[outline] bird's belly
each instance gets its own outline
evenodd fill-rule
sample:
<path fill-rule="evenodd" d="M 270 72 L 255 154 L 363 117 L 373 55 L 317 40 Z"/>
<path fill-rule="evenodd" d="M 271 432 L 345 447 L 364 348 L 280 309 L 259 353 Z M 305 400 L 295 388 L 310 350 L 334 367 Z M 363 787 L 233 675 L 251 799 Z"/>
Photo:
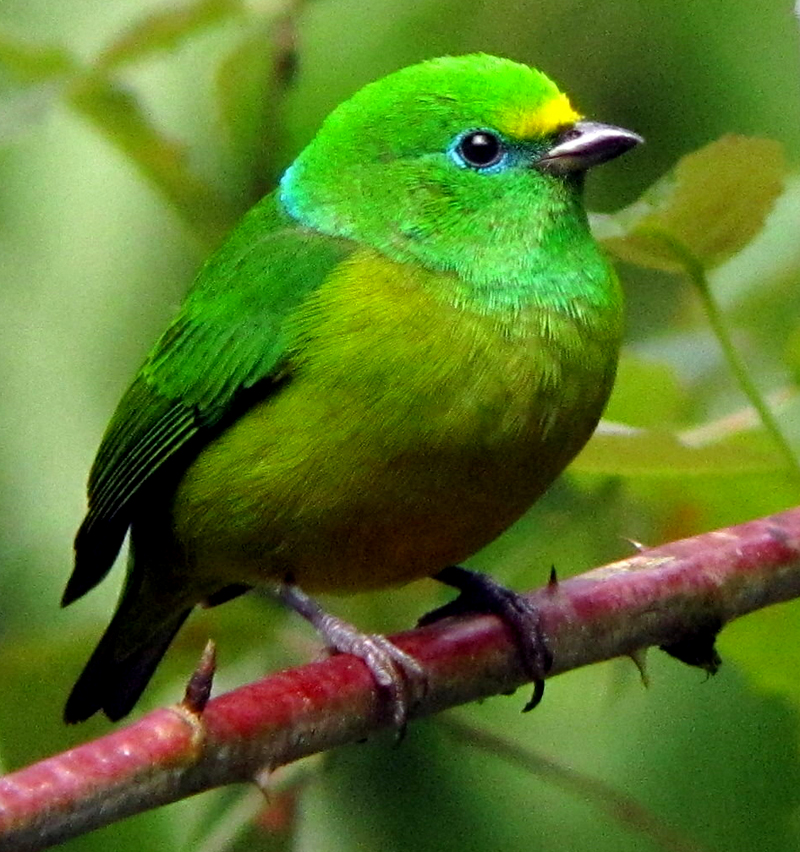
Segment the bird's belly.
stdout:
<path fill-rule="evenodd" d="M 293 578 L 307 590 L 346 593 L 398 584 L 430 575 L 471 555 L 502 532 L 532 503 L 543 489 L 532 479 L 522 482 L 519 475 L 509 476 L 490 459 L 419 452 L 415 457 L 396 457 L 376 466 L 366 459 L 335 495 L 329 492 L 327 475 L 308 482 L 307 501 L 292 519 L 292 528 L 284 530 L 278 557 Z M 341 478 L 341 469 L 330 473 Z"/>
<path fill-rule="evenodd" d="M 200 454 L 179 485 L 174 504 L 174 524 L 178 539 L 200 573 L 242 584 L 291 579 L 310 591 L 346 593 L 408 582 L 434 573 L 473 554 L 513 523 L 544 491 L 588 436 L 600 411 L 588 411 L 585 400 L 579 418 L 567 414 L 569 430 L 541 410 L 542 400 L 514 398 L 505 406 L 483 405 L 453 412 L 452 399 L 425 412 L 406 412 L 405 418 L 334 396 L 310 402 L 299 384 L 247 413 Z"/>

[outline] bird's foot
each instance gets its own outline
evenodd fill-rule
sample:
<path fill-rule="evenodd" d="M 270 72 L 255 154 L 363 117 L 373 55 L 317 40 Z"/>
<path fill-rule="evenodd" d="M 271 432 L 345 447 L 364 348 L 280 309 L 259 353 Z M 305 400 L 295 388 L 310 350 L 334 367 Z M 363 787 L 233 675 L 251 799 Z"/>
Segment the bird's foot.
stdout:
<path fill-rule="evenodd" d="M 409 714 L 423 699 L 427 690 L 427 677 L 421 665 L 412 657 L 380 634 L 367 634 L 360 631 L 353 625 L 324 611 L 320 605 L 296 586 L 288 584 L 279 589 L 279 597 L 288 606 L 306 619 L 315 627 L 330 650 L 337 653 L 348 653 L 358 657 L 366 664 L 374 678 L 383 707 L 402 736 L 407 725 Z"/>
<path fill-rule="evenodd" d="M 552 664 L 552 656 L 542 629 L 539 611 L 523 596 L 503 586 L 488 576 L 457 566 L 450 566 L 437 573 L 434 578 L 459 590 L 460 594 L 456 599 L 424 616 L 419 620 L 419 625 L 429 624 L 449 616 L 477 612 L 494 614 L 499 617 L 510 631 L 517 646 L 524 669 L 534 682 L 534 692 L 522 712 L 532 710 L 541 700 L 544 693 L 544 678 Z"/>

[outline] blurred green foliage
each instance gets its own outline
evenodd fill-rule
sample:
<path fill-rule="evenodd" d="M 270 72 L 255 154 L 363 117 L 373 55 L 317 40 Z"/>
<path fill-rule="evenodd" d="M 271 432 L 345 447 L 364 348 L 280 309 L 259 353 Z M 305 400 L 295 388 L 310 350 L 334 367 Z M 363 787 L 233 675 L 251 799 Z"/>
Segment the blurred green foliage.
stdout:
<path fill-rule="evenodd" d="M 589 208 L 622 212 L 593 220 L 619 263 L 629 301 L 629 338 L 608 417 L 617 424 L 601 431 L 571 470 L 520 523 L 471 562 L 520 588 L 538 585 L 554 563 L 563 576 L 627 554 L 625 536 L 652 544 L 786 508 L 798 501 L 798 476 L 752 410 L 708 322 L 710 304 L 791 451 L 800 447 L 800 298 L 800 180 L 795 172 L 800 145 L 800 33 L 789 0 L 684 1 L 499 0 L 469 4 L 447 0 L 316 0 L 207 0 L 176 6 L 156 0 L 3 0 L 0 16 L 0 671 L 0 763 L 9 770 L 107 730 L 102 719 L 72 730 L 59 722 L 64 697 L 111 611 L 117 589 L 112 581 L 65 612 L 57 604 L 70 568 L 71 538 L 83 512 L 85 476 L 104 427 L 122 390 L 179 301 L 199 263 L 241 212 L 269 187 L 332 107 L 364 83 L 413 60 L 480 49 L 535 64 L 554 77 L 586 114 L 641 131 L 648 146 L 591 176 Z M 655 817 L 708 850 L 797 849 L 800 609 L 788 604 L 749 617 L 726 629 L 719 643 L 726 665 L 713 681 L 653 652 L 647 691 L 627 660 L 590 668 L 553 681 L 542 708 L 520 717 L 521 697 L 499 698 L 460 711 L 459 716 L 634 798 Z M 598 808 L 593 796 L 577 796 L 454 737 L 436 719 L 414 725 L 399 749 L 383 737 L 285 772 L 267 807 L 240 791 L 225 789 L 66 843 L 68 850 L 119 849 L 382 850 L 637 850 L 666 847 Z M 251 597 L 193 616 L 159 672 L 141 709 L 174 700 L 209 634 L 219 640 L 219 691 L 309 657 L 315 645 L 302 625 Z M 333 609 L 368 629 L 398 630 L 443 599 L 431 583 L 331 603 Z M 731 132 L 774 141 L 717 143 L 647 190 L 682 157 Z M 774 142 L 781 145 L 790 167 L 786 181 Z"/>

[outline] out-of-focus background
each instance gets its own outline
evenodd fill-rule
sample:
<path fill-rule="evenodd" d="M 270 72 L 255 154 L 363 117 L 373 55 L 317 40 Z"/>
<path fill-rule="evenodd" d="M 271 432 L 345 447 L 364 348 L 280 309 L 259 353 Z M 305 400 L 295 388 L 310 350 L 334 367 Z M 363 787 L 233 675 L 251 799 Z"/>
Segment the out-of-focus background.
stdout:
<path fill-rule="evenodd" d="M 606 0 L 455 2 L 448 0 L 209 1 L 179 6 L 153 0 L 3 0 L 0 10 L 0 701 L 0 767 L 8 771 L 109 729 L 104 719 L 68 729 L 59 721 L 65 695 L 110 615 L 121 582 L 122 568 L 88 597 L 63 612 L 58 601 L 71 567 L 71 540 L 83 513 L 85 476 L 116 401 L 184 294 L 197 268 L 241 212 L 270 186 L 331 108 L 366 82 L 424 57 L 480 50 L 535 64 L 556 79 L 585 114 L 637 130 L 648 145 L 590 175 L 589 209 L 608 213 L 631 203 L 682 156 L 729 132 L 766 137 L 783 144 L 789 169 L 784 190 L 762 231 L 745 249 L 711 271 L 710 281 L 733 339 L 794 449 L 800 447 L 796 386 L 800 370 L 800 184 L 796 176 L 800 139 L 800 32 L 790 1 Z M 64 849 L 263 850 L 608 850 L 690 849 L 779 852 L 800 847 L 798 734 L 800 609 L 788 604 L 757 613 L 726 629 L 718 642 L 725 666 L 713 680 L 653 650 L 647 690 L 630 660 L 614 661 L 556 678 L 539 710 L 522 717 L 522 696 L 499 698 L 412 726 L 399 748 L 388 737 L 335 752 L 285 775 L 267 808 L 244 789 L 209 794 L 71 841 Z M 630 307 L 627 346 L 609 418 L 659 434 L 702 435 L 709 452 L 679 463 L 618 449 L 584 457 L 512 531 L 470 562 L 519 589 L 541 584 L 553 563 L 563 577 L 631 552 L 625 537 L 653 544 L 784 509 L 798 501 L 799 488 L 762 429 L 748 427 L 747 401 L 724 360 L 691 284 L 681 276 L 619 264 Z M 183 681 L 210 634 L 219 642 L 219 691 L 316 654 L 314 638 L 296 618 L 249 597 L 191 617 L 136 712 L 179 698 Z M 408 588 L 328 603 L 337 612 L 370 629 L 399 630 L 445 599 L 434 583 L 420 582 Z M 485 729 L 593 780 L 583 792 L 565 789 L 544 772 L 512 766 L 447 725 L 447 718 Z M 636 800 L 665 829 L 635 827 L 602 804 L 601 784 Z M 732 440 L 737 452 L 714 453 Z M 297 66 L 285 50 L 295 40 Z"/>

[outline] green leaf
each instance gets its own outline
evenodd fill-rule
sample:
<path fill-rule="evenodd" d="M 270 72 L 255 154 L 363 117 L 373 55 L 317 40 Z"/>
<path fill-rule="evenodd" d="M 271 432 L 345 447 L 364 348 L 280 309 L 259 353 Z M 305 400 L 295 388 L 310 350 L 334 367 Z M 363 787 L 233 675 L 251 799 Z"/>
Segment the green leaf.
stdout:
<path fill-rule="evenodd" d="M 779 455 L 768 446 L 762 446 L 757 436 L 735 435 L 727 439 L 706 443 L 691 441 L 691 433 L 678 434 L 662 429 L 644 429 L 603 421 L 587 445 L 571 465 L 570 470 L 574 472 L 621 476 L 683 477 L 701 475 L 723 475 L 783 470 L 784 466 Z"/>
<path fill-rule="evenodd" d="M 663 427 L 667 424 L 678 422 L 683 408 L 687 401 L 685 393 L 680 386 L 673 367 L 664 362 L 643 360 L 626 351 L 620 358 L 615 385 L 604 415 L 608 420 L 616 421 L 637 427 Z"/>
<path fill-rule="evenodd" d="M 0 32 L 0 67 L 19 83 L 35 83 L 75 73 L 80 68 L 73 56 L 63 48 L 51 45 L 32 45 L 15 38 L 7 33 Z"/>
<path fill-rule="evenodd" d="M 800 384 L 800 325 L 798 325 L 790 335 L 785 347 L 784 356 L 788 367 L 795 383 Z"/>
<path fill-rule="evenodd" d="M 729 657 L 739 665 L 755 685 L 766 692 L 781 695 L 790 700 L 795 707 L 800 707 L 800 682 L 796 675 L 800 661 L 800 621 L 797 617 L 800 613 L 800 601 L 794 600 L 788 603 L 763 609 L 745 618 L 739 619 L 727 626 L 720 636 L 719 646 L 724 658 Z"/>
<path fill-rule="evenodd" d="M 244 13 L 245 7 L 241 0 L 201 0 L 180 8 L 169 8 L 155 12 L 134 23 L 114 42 L 99 55 L 96 66 L 105 69 L 115 68 L 141 59 L 158 52 L 172 49 L 183 40 L 200 30 L 213 25 L 228 17 Z"/>
<path fill-rule="evenodd" d="M 785 169 L 782 146 L 773 140 L 733 135 L 726 136 L 682 158 L 673 170 L 650 188 L 638 201 L 615 214 L 594 216 L 592 220 L 595 232 L 611 252 L 621 259 L 643 267 L 679 273 L 685 269 L 685 257 L 676 255 L 676 245 L 706 268 L 716 266 L 736 254 L 761 230 L 765 219 L 783 188 Z"/>

